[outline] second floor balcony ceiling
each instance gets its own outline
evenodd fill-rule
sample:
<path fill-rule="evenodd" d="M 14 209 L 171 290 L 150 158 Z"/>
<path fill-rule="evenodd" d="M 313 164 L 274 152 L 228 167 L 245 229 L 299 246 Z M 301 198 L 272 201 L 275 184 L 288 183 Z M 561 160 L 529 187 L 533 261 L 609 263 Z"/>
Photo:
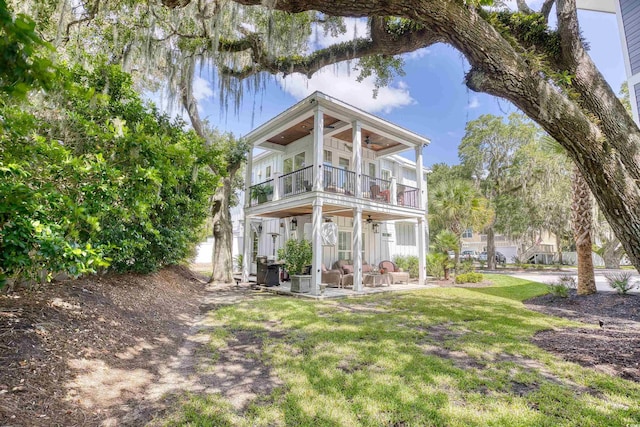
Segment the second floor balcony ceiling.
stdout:
<path fill-rule="evenodd" d="M 353 144 L 353 125 L 357 122 L 361 128 L 360 142 L 363 149 L 367 149 L 374 153 L 376 157 L 383 157 L 430 144 L 428 139 L 382 119 L 319 92 L 315 92 L 311 95 L 251 132 L 246 137 L 249 143 L 255 148 L 278 152 L 285 152 L 287 145 L 313 134 L 316 121 L 315 113 L 319 108 L 322 112 L 323 141 L 327 138 L 334 138 L 342 141 L 346 144 Z"/>

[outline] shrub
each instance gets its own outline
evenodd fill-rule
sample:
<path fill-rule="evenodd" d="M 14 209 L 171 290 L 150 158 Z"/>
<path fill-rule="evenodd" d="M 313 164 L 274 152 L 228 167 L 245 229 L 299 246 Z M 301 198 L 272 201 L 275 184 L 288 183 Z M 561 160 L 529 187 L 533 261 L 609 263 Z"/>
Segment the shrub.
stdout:
<path fill-rule="evenodd" d="M 469 273 L 465 273 L 456 275 L 455 279 L 455 283 L 459 284 L 466 283 L 477 283 L 482 282 L 484 276 L 480 273 L 470 272 Z"/>
<path fill-rule="evenodd" d="M 565 275 L 560 277 L 556 282 L 548 283 L 547 285 L 549 292 L 555 296 L 563 298 L 567 298 L 569 295 L 569 291 L 577 288 L 577 284 L 575 278 L 569 275 Z"/>
<path fill-rule="evenodd" d="M 426 266 L 428 275 L 436 278 L 440 278 L 444 277 L 444 268 L 445 264 L 450 260 L 447 254 L 436 252 L 429 252 L 426 257 Z"/>
<path fill-rule="evenodd" d="M 551 283 L 547 284 L 547 285 L 549 292 L 556 296 L 564 298 L 567 298 L 569 294 L 569 290 L 567 286 L 566 285 L 562 283 L 554 282 L 555 283 Z"/>
<path fill-rule="evenodd" d="M 290 239 L 285 242 L 285 247 L 278 249 L 278 258 L 285 261 L 285 268 L 288 273 L 292 275 L 299 275 L 303 273 L 307 266 L 311 264 L 313 255 L 311 243 L 307 240 L 304 239 L 299 241 L 295 239 Z"/>
<path fill-rule="evenodd" d="M 399 269 L 400 268 L 409 273 L 410 277 L 414 278 L 418 277 L 419 269 L 419 261 L 417 256 L 395 256 L 393 261 Z"/>
<path fill-rule="evenodd" d="M 472 260 L 463 260 L 458 266 L 457 271 L 460 275 L 461 274 L 469 273 L 474 271 L 473 262 Z"/>
<path fill-rule="evenodd" d="M 607 280 L 610 287 L 615 290 L 618 294 L 623 295 L 637 286 L 637 285 L 630 282 L 633 273 L 627 272 L 623 272 L 619 273 L 605 274 Z"/>

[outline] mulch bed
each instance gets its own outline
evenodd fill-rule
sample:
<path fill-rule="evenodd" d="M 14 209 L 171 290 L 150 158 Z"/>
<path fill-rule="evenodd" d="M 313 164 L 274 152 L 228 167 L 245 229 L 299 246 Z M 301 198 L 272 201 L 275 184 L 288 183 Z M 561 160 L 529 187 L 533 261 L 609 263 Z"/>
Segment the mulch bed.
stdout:
<path fill-rule="evenodd" d="M 199 314 L 199 303 L 206 285 L 186 268 L 174 267 L 149 275 L 119 275 L 95 276 L 80 280 L 49 284 L 37 291 L 21 290 L 0 297 L 0 426 L 96 425 L 124 425 L 123 416 L 139 409 L 138 402 L 148 384 L 153 384 L 160 376 L 160 366 L 176 354 L 191 326 L 190 321 Z M 137 414 L 138 423 L 152 415 Z"/>
<path fill-rule="evenodd" d="M 526 307 L 536 311 L 585 323 L 597 328 L 571 328 L 543 331 L 535 335 L 533 342 L 537 345 L 560 356 L 566 360 L 629 380 L 640 382 L 640 295 L 634 294 L 624 295 L 608 292 L 601 292 L 587 296 L 578 296 L 573 290 L 567 298 L 561 298 L 549 294 L 531 299 L 525 302 Z"/>

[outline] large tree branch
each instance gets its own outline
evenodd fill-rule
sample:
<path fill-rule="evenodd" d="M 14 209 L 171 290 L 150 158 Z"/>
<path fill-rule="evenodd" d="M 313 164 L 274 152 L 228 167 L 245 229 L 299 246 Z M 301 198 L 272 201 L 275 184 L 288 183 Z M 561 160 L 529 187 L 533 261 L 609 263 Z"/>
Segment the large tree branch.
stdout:
<path fill-rule="evenodd" d="M 580 93 L 583 106 L 600 121 L 612 145 L 622 154 L 621 159 L 630 172 L 636 179 L 640 179 L 640 132 L 625 108 L 588 55 L 581 41 L 575 0 L 558 0 L 557 5 L 558 29 L 561 40 L 561 51 L 562 59 L 566 66 L 575 76 L 572 80 L 572 86 Z"/>

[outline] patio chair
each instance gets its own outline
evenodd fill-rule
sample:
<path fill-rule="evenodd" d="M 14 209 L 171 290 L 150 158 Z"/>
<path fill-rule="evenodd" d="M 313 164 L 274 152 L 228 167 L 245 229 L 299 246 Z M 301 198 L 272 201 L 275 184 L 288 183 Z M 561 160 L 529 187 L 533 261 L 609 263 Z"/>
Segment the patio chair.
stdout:
<path fill-rule="evenodd" d="M 343 275 L 341 269 L 336 269 L 328 270 L 324 264 L 322 264 L 321 282 L 326 284 L 331 287 L 338 287 L 338 288 L 342 287 L 342 283 Z"/>
<path fill-rule="evenodd" d="M 399 283 L 404 281 L 408 285 L 410 277 L 408 272 L 405 272 L 400 269 L 391 261 L 386 260 L 381 262 L 380 262 L 379 266 L 380 270 L 384 269 L 389 276 L 390 276 L 390 280 L 391 284 Z"/>
<path fill-rule="evenodd" d="M 390 196 L 389 190 L 380 190 L 380 186 L 376 184 L 372 184 L 370 187 L 370 191 L 371 199 L 384 201 L 388 203 L 389 201 L 389 194 Z"/>

